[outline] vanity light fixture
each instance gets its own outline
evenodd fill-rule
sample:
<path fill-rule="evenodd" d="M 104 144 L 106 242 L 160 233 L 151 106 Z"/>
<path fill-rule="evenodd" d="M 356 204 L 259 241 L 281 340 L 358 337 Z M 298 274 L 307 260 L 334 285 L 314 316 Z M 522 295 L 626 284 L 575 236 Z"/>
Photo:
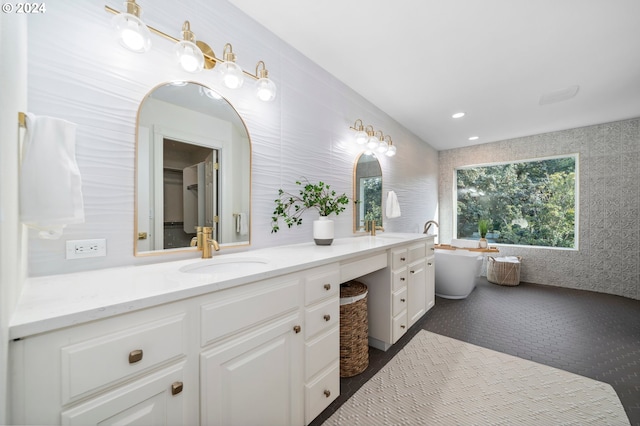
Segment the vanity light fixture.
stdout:
<path fill-rule="evenodd" d="M 174 51 L 178 59 L 180 65 L 186 72 L 196 73 L 201 71 L 204 67 L 204 56 L 202 51 L 195 43 L 195 35 L 191 30 L 189 21 L 185 21 L 182 28 L 182 35 L 183 39 L 177 43 L 174 48 Z"/>
<path fill-rule="evenodd" d="M 363 145 L 367 142 L 368 136 L 364 129 L 364 125 L 361 119 L 357 119 L 354 124 L 355 125 L 351 128 L 355 130 L 356 130 L 355 139 L 356 144 L 359 145 Z"/>
<path fill-rule="evenodd" d="M 224 61 L 220 65 L 219 71 L 222 75 L 222 79 L 225 86 L 231 89 L 240 88 L 244 82 L 243 71 L 241 67 L 235 63 L 236 56 L 233 52 L 231 43 L 227 43 L 224 47 L 223 54 Z"/>
<path fill-rule="evenodd" d="M 118 38 L 121 44 L 133 51 L 142 53 L 148 51 L 151 45 L 149 36 L 151 32 L 177 44 L 175 50 L 182 68 L 189 72 L 197 72 L 203 69 L 211 69 L 218 65 L 223 75 L 223 84 L 229 88 L 241 88 L 245 76 L 253 78 L 256 82 L 255 94 L 260 100 L 270 101 L 275 98 L 276 86 L 268 76 L 268 72 L 263 61 L 258 62 L 255 75 L 242 69 L 235 61 L 236 57 L 232 50 L 231 44 L 227 43 L 224 48 L 223 59 L 218 58 L 207 44 L 200 40 L 196 40 L 190 29 L 190 25 L 187 20 L 183 26 L 182 41 L 153 27 L 144 25 L 140 19 L 141 9 L 134 0 L 129 0 L 125 3 L 127 11 L 122 12 L 105 5 L 105 11 L 116 15 L 113 19 L 113 24 L 118 32 Z"/>
<path fill-rule="evenodd" d="M 151 44 L 150 32 L 147 26 L 141 21 L 140 16 L 143 13 L 141 7 L 133 0 L 125 1 L 126 12 L 118 13 L 112 20 L 112 26 L 115 30 L 117 39 L 122 46 L 134 52 L 141 53 L 149 51 Z"/>
<path fill-rule="evenodd" d="M 357 119 L 350 128 L 356 132 L 355 137 L 355 141 L 357 145 L 364 146 L 366 155 L 371 155 L 375 152 L 382 153 L 390 157 L 394 156 L 398 149 L 394 146 L 390 135 L 384 135 L 382 131 L 378 130 L 374 130 L 373 126 L 369 125 L 365 126 L 361 119 Z"/>
<path fill-rule="evenodd" d="M 385 141 L 388 137 L 388 148 L 385 153 L 386 156 L 391 157 L 395 156 L 396 152 L 396 148 L 393 144 L 391 137 L 388 135 L 386 135 L 385 137 Z"/>
<path fill-rule="evenodd" d="M 274 83 L 268 78 L 268 71 L 263 61 L 259 61 L 256 66 L 256 75 L 260 78 L 255 82 L 256 90 L 256 95 L 260 100 L 268 102 L 274 100 L 276 95 L 276 87 Z M 260 69 L 260 65 L 262 65 L 262 69 Z"/>

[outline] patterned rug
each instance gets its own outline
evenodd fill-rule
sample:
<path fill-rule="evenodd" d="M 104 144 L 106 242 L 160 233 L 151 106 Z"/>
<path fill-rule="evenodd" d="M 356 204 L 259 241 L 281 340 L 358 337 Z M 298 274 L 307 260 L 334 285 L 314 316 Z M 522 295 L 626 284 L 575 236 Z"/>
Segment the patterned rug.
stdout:
<path fill-rule="evenodd" d="M 357 426 L 393 425 L 629 425 L 628 418 L 614 390 L 610 385 L 574 374 L 422 330 L 386 365 L 335 412 L 323 425 Z"/>

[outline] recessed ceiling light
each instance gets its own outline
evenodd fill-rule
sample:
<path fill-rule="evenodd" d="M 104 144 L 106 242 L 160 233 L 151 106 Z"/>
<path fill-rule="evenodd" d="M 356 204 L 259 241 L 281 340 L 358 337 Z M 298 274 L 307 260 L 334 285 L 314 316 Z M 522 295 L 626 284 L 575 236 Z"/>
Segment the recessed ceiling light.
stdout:
<path fill-rule="evenodd" d="M 469 137 L 468 140 L 472 141 L 480 139 L 479 138 L 479 136 L 471 136 L 473 137 Z"/>
<path fill-rule="evenodd" d="M 463 118 L 461 117 L 465 116 L 465 113 L 464 112 L 457 112 L 452 115 L 452 118 Z"/>

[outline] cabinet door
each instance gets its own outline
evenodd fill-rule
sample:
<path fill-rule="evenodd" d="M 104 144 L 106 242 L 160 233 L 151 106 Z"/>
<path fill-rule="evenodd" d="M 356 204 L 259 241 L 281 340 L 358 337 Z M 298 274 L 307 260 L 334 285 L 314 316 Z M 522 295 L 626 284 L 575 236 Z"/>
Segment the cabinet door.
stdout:
<path fill-rule="evenodd" d="M 62 412 L 61 419 L 63 425 L 177 425 L 187 424 L 190 420 L 185 418 L 186 411 L 184 407 L 186 402 L 185 398 L 196 396 L 191 392 L 186 390 L 191 388 L 183 382 L 184 362 L 175 366 L 145 377 L 132 383 L 105 394 L 71 409 Z"/>
<path fill-rule="evenodd" d="M 435 305 L 435 259 L 432 255 L 431 257 L 427 258 L 426 283 L 426 309 L 427 311 Z"/>
<path fill-rule="evenodd" d="M 426 290 L 426 259 L 421 259 L 423 260 L 411 264 L 408 268 L 408 284 L 407 288 L 408 310 L 408 326 L 411 327 L 426 311 L 426 299 L 427 295 Z"/>
<path fill-rule="evenodd" d="M 201 424 L 206 425 L 240 426 L 251 425 L 298 425 L 304 423 L 303 378 L 303 367 L 304 333 L 298 328 L 301 324 L 300 314 L 296 312 L 269 324 L 256 328 L 221 344 L 201 354 Z"/>

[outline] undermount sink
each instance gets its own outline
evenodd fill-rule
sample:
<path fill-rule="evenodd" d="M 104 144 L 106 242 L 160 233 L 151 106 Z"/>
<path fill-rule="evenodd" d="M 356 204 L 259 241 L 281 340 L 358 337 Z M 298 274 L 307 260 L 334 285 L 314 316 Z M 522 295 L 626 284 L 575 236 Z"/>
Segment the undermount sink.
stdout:
<path fill-rule="evenodd" d="M 268 264 L 268 260 L 260 258 L 250 257 L 246 258 L 214 258 L 187 265 L 180 268 L 180 272 L 202 274 L 225 273 L 242 271 L 244 273 L 258 272 L 264 269 Z"/>

